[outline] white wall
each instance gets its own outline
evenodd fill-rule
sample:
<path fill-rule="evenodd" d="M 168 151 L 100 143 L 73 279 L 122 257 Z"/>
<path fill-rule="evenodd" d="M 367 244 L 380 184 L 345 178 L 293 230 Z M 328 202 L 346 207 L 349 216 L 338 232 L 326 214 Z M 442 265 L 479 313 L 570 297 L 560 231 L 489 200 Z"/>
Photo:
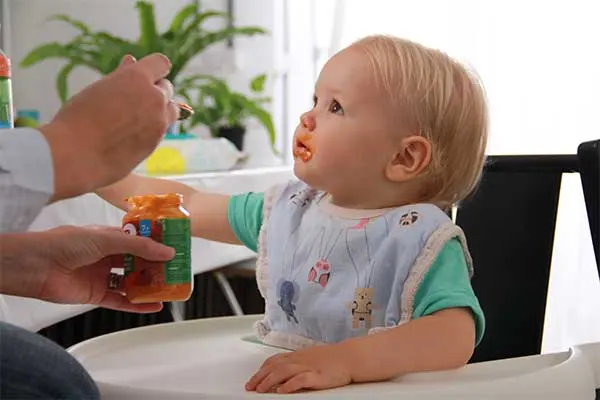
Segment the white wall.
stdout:
<path fill-rule="evenodd" d="M 493 154 L 531 154 L 574 153 L 579 142 L 600 138 L 600 120 L 596 117 L 600 87 L 600 58 L 597 51 L 600 26 L 597 22 L 597 2 L 586 0 L 529 0 L 525 1 L 435 0 L 370 0 L 368 8 L 363 0 L 346 0 L 346 15 L 343 26 L 342 45 L 346 45 L 361 36 L 374 33 L 388 33 L 408 38 L 433 47 L 439 48 L 476 69 L 483 81 L 489 98 L 491 121 L 489 152 Z"/>
<path fill-rule="evenodd" d="M 70 40 L 76 31 L 64 23 L 45 20 L 51 14 L 64 13 L 87 23 L 93 29 L 101 29 L 129 39 L 136 39 L 139 33 L 135 0 L 8 0 L 10 14 L 10 40 L 8 52 L 13 64 L 13 85 L 15 105 L 18 109 L 31 108 L 40 110 L 42 121 L 48 121 L 61 106 L 55 88 L 55 75 L 64 63 L 58 60 L 50 60 L 26 69 L 19 68 L 18 64 L 29 51 L 39 44 L 54 41 L 64 42 Z M 189 66 L 187 73 L 211 72 L 226 76 L 235 89 L 247 91 L 249 79 L 259 73 L 273 73 L 276 49 L 274 39 L 278 34 L 277 29 L 281 29 L 281 17 L 275 14 L 282 9 L 274 6 L 277 0 L 236 0 L 234 13 L 237 25 L 259 25 L 271 31 L 271 35 L 235 40 L 235 56 L 222 45 L 216 45 Z M 246 149 L 252 156 L 251 165 L 269 165 L 277 162 L 270 153 L 266 136 L 261 127 L 255 124 L 250 124 L 246 138 Z M 155 0 L 157 24 L 161 30 L 167 28 L 176 11 L 189 0 Z M 85 68 L 77 68 L 69 81 L 69 93 L 73 94 L 98 78 L 97 74 Z M 202 8 L 226 10 L 226 0 L 202 0 Z M 281 92 L 273 92 L 277 85 L 277 80 L 269 84 L 268 95 L 275 96 L 273 109 L 281 108 Z M 281 113 L 274 112 L 277 129 L 281 133 Z M 224 68 L 217 68 L 216 63 L 229 62 Z"/>

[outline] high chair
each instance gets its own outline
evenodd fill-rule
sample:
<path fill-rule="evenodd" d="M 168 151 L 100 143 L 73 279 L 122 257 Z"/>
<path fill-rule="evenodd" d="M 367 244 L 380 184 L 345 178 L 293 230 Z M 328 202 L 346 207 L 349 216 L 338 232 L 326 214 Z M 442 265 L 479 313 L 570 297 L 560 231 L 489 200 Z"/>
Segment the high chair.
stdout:
<path fill-rule="evenodd" d="M 256 343 L 252 337 L 252 323 L 262 316 L 253 315 L 204 319 L 151 326 L 109 334 L 73 346 L 69 350 L 88 370 L 97 382 L 105 399 L 211 399 L 282 398 L 349 399 L 382 398 L 410 400 L 449 399 L 595 399 L 600 382 L 600 342 L 575 346 L 564 352 L 540 355 L 560 186 L 563 174 L 580 172 L 593 244 L 598 266 L 598 231 L 600 227 L 600 158 L 599 141 L 582 143 L 576 156 L 498 156 L 489 158 L 479 190 L 459 206 L 455 214 L 456 223 L 465 230 L 476 268 L 473 285 L 486 314 L 487 330 L 469 365 L 458 370 L 432 373 L 410 374 L 388 382 L 354 385 L 327 391 L 306 392 L 294 395 L 261 395 L 244 392 L 244 383 L 266 358 L 282 350 Z"/>

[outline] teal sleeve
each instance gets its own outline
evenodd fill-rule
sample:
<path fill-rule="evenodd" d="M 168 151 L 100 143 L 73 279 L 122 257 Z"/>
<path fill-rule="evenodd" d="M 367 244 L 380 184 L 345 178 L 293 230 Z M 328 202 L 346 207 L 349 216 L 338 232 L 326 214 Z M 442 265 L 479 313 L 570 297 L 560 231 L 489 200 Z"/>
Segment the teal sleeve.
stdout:
<path fill-rule="evenodd" d="M 471 286 L 463 250 L 458 239 L 453 239 L 447 243 L 441 251 L 425 276 L 416 293 L 413 314 L 413 318 L 417 318 L 432 314 L 443 309 L 463 307 L 472 310 L 476 329 L 476 346 L 481 342 L 485 328 L 485 320 L 482 308 Z"/>
<path fill-rule="evenodd" d="M 228 205 L 228 219 L 231 227 L 234 233 L 241 243 L 253 251 L 257 251 L 258 245 L 258 238 L 263 220 L 263 213 L 264 193 L 250 193 L 231 196 Z"/>

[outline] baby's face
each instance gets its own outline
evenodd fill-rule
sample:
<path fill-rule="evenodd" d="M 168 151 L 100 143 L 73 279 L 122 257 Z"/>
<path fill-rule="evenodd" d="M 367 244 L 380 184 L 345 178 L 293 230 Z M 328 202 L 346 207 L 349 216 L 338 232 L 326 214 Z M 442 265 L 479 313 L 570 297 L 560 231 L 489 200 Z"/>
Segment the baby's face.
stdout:
<path fill-rule="evenodd" d="M 373 193 L 383 181 L 385 166 L 392 156 L 395 138 L 388 109 L 375 83 L 372 68 L 367 58 L 360 50 L 351 47 L 342 51 L 329 60 L 321 72 L 315 88 L 313 108 L 302 115 L 296 130 L 293 144 L 295 173 L 299 178 L 315 188 L 329 192 L 339 205 L 353 206 L 353 197 Z"/>

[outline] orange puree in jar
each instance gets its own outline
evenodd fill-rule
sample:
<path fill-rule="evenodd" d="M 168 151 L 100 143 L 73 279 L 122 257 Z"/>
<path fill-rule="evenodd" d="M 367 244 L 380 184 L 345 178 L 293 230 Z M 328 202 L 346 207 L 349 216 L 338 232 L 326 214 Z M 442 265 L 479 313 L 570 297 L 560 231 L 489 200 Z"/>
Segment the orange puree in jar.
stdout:
<path fill-rule="evenodd" d="M 125 255 L 125 263 L 124 276 L 121 289 L 132 303 L 184 301 L 190 298 L 193 290 L 193 278 L 191 266 L 191 235 L 189 214 L 182 205 L 183 195 L 174 194 L 133 196 L 127 199 L 130 207 L 128 212 L 123 219 L 123 231 L 132 235 L 145 236 L 174 248 L 176 253 L 173 259 L 164 263 L 152 262 L 130 255 Z"/>

